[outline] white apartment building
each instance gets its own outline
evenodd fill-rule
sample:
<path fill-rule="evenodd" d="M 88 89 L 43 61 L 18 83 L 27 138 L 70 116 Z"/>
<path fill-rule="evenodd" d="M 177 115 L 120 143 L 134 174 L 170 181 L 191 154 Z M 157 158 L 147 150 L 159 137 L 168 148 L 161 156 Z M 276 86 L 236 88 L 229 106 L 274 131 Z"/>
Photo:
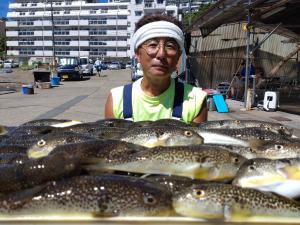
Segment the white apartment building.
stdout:
<path fill-rule="evenodd" d="M 32 58 L 42 61 L 51 61 L 53 56 L 60 57 L 80 57 L 87 56 L 91 58 L 113 59 L 130 58 L 130 39 L 133 33 L 135 27 L 135 23 L 145 14 L 160 13 L 166 13 L 177 17 L 178 9 L 176 2 L 165 0 L 108 0 L 111 2 L 100 2 L 97 0 L 14 0 L 9 6 L 9 11 L 7 15 L 6 29 L 7 43 L 7 53 L 8 57 L 16 57 L 23 61 Z M 178 5 L 182 8 L 186 5 Z"/>

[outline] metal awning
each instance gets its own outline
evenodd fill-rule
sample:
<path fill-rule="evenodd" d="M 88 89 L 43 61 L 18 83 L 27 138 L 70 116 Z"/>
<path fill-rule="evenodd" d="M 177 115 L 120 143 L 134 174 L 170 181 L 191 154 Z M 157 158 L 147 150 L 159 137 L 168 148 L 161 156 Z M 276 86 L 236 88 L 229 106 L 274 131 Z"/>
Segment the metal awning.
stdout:
<path fill-rule="evenodd" d="M 251 26 L 267 28 L 271 30 L 281 22 L 280 28 L 275 32 L 291 38 L 298 41 L 300 36 L 300 17 L 296 14 L 300 12 L 300 0 L 252 0 L 250 5 L 251 19 Z M 200 29 L 202 36 L 206 37 L 217 28 L 224 24 L 246 21 L 249 7 L 248 4 L 249 0 L 221 0 L 215 4 L 197 19 L 189 29 L 191 31 Z"/>

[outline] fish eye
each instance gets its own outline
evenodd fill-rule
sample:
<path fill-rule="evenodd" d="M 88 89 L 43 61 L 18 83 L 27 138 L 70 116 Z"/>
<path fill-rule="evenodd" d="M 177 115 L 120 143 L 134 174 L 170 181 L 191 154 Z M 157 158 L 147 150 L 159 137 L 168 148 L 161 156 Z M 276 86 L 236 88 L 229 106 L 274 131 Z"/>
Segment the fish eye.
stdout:
<path fill-rule="evenodd" d="M 190 131 L 186 131 L 184 132 L 185 136 L 189 136 L 188 137 L 192 136 L 192 132 Z"/>
<path fill-rule="evenodd" d="M 278 150 L 282 149 L 284 147 L 281 145 L 275 145 L 275 149 Z"/>
<path fill-rule="evenodd" d="M 256 168 L 252 165 L 250 165 L 249 168 L 250 170 L 254 170 Z"/>
<path fill-rule="evenodd" d="M 146 194 L 148 195 L 144 196 L 144 202 L 145 204 L 152 205 L 156 204 L 157 201 L 156 200 L 154 196 L 150 194 Z"/>
<path fill-rule="evenodd" d="M 239 159 L 238 158 L 234 158 L 233 161 L 235 163 L 239 163 Z"/>
<path fill-rule="evenodd" d="M 199 198 L 203 198 L 205 195 L 205 191 L 201 189 L 194 189 L 194 193 L 195 197 Z"/>
<path fill-rule="evenodd" d="M 280 126 L 280 129 L 284 129 L 284 126 Z"/>
<path fill-rule="evenodd" d="M 37 145 L 40 147 L 42 147 L 46 145 L 46 141 L 42 139 L 43 140 L 38 141 Z"/>
<path fill-rule="evenodd" d="M 240 124 L 242 122 L 239 120 L 234 121 L 237 123 L 235 124 Z"/>

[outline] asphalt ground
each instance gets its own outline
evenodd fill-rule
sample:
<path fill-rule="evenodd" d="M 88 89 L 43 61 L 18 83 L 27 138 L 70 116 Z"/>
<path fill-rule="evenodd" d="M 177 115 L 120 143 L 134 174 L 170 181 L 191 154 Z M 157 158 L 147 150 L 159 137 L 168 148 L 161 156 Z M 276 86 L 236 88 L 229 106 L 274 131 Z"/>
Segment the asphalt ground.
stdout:
<path fill-rule="evenodd" d="M 17 92 L 0 95 L 0 124 L 8 126 L 17 126 L 31 120 L 49 118 L 78 120 L 84 122 L 90 122 L 105 118 L 104 117 L 104 106 L 110 90 L 113 87 L 122 85 L 131 81 L 129 69 L 123 70 L 106 70 L 101 72 L 101 77 L 97 76 L 85 77 L 84 81 L 62 81 L 59 86 L 48 89 L 34 88 L 34 94 L 23 94 L 21 91 L 22 84 L 29 84 L 34 82 L 32 71 L 22 71 L 16 70 L 12 73 L 0 73 L 0 84 L 2 84 L 2 91 L 4 86 L 9 87 L 17 87 Z"/>
<path fill-rule="evenodd" d="M 91 122 L 104 118 L 104 106 L 108 95 L 111 88 L 131 82 L 130 69 L 116 70 L 106 70 L 101 72 L 101 77 L 95 76 L 87 77 L 82 81 L 62 81 L 59 86 L 49 89 L 34 88 L 34 94 L 30 95 L 23 94 L 21 91 L 22 84 L 29 84 L 34 82 L 32 71 L 22 71 L 18 69 L 14 69 L 13 73 L 4 73 L 0 71 L 0 91 L 6 88 L 11 89 L 15 88 L 17 92 L 9 92 L 5 94 L 0 94 L 0 124 L 7 126 L 17 126 L 31 120 L 49 118 L 78 120 L 84 122 Z M 255 108 L 249 111 L 244 111 L 243 102 L 227 99 L 226 102 L 229 108 L 229 113 L 219 113 L 216 111 L 209 111 L 208 116 L 208 120 L 236 119 L 241 120 L 256 120 L 281 123 L 286 126 L 293 129 L 296 136 L 300 137 L 300 116 L 280 111 L 272 112 L 266 112 L 258 108 Z"/>

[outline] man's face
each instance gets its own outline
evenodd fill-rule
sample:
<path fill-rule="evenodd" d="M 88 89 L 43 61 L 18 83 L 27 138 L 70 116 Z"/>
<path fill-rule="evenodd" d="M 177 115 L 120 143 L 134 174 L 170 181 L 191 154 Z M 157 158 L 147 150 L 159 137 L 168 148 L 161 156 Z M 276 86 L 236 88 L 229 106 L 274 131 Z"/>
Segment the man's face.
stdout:
<path fill-rule="evenodd" d="M 180 48 L 175 40 L 171 38 L 153 38 L 146 41 L 141 45 L 139 47 L 136 52 L 137 60 L 141 64 L 143 68 L 144 76 L 166 77 L 171 75 L 171 73 L 175 71 L 178 60 L 181 54 Z"/>

